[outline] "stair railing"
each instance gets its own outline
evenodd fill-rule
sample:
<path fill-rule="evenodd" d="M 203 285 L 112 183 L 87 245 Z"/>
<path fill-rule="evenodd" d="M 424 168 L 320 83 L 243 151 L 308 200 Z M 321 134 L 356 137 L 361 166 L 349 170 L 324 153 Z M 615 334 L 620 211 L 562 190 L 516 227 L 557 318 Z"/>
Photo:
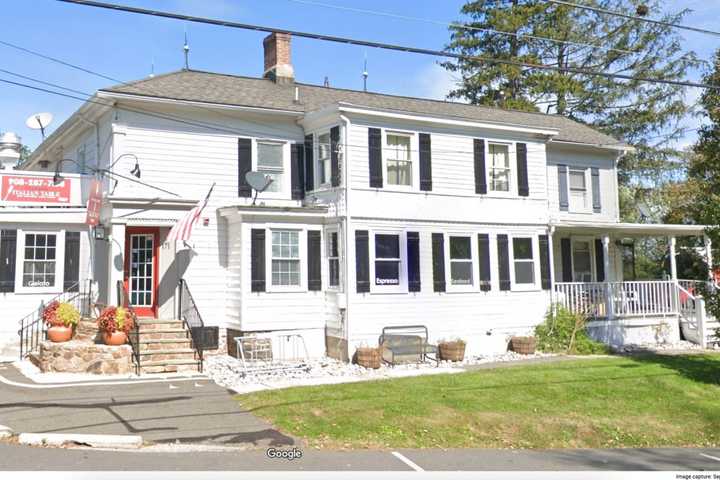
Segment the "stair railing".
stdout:
<path fill-rule="evenodd" d="M 131 347 L 132 351 L 132 358 L 137 376 L 141 374 L 140 361 L 139 326 L 137 317 L 130 301 L 128 291 L 124 282 L 120 280 L 117 283 L 117 290 L 118 306 L 121 306 L 127 309 L 135 320 L 133 328 L 128 334 L 128 343 Z"/>
<path fill-rule="evenodd" d="M 203 337 L 204 324 L 198 308 L 191 293 L 186 281 L 181 278 L 178 283 L 178 318 L 182 321 L 184 326 L 190 333 L 192 342 L 192 346 L 196 353 L 199 363 L 199 372 L 203 371 L 204 342 Z"/>

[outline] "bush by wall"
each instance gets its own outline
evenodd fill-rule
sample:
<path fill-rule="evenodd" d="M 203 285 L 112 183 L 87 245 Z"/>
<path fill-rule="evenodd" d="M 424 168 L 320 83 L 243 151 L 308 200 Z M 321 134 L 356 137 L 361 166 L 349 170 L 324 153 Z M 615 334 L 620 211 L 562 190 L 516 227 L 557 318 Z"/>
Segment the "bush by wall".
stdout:
<path fill-rule="evenodd" d="M 556 306 L 553 313 L 552 306 L 548 312 L 543 323 L 536 327 L 535 334 L 537 341 L 537 348 L 544 352 L 578 354 L 604 354 L 610 351 L 608 346 L 589 337 L 585 328 L 586 319 L 583 315 L 573 313 L 560 306 Z"/>

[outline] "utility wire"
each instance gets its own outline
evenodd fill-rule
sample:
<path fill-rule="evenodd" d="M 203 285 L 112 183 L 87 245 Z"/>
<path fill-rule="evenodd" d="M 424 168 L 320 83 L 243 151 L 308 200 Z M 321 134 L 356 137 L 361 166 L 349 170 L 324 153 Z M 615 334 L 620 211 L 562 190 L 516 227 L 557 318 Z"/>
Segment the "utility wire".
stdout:
<path fill-rule="evenodd" d="M 552 42 L 567 45 L 595 48 L 599 49 L 627 54 L 635 54 L 639 52 L 629 50 L 606 47 L 600 44 L 595 44 L 562 40 L 528 34 L 508 32 L 490 28 L 472 26 L 456 22 L 449 22 L 405 15 L 388 12 L 371 10 L 324 3 L 311 0 L 286 0 L 295 3 L 357 13 L 387 17 L 410 21 L 416 21 L 459 29 L 483 32 L 500 35 L 511 36 L 519 39 L 528 38 L 536 40 Z"/>
<path fill-rule="evenodd" d="M 544 0 L 549 3 L 571 7 L 620 17 L 633 20 L 659 25 L 686 30 L 720 37 L 720 32 L 679 24 L 627 14 L 626 13 L 580 4 L 570 2 L 562 0 Z"/>
<path fill-rule="evenodd" d="M 258 25 L 241 23 L 182 14 L 87 0 L 56 0 L 61 2 L 107 9 L 118 11 L 159 17 L 240 29 L 263 32 L 288 34 L 296 37 L 375 48 L 447 58 L 451 58 L 486 63 L 495 63 L 535 69 L 556 71 L 576 74 L 634 81 L 720 90 L 720 85 L 712 85 L 681 80 L 674 80 L 658 78 L 651 78 L 615 73 L 601 72 L 582 68 L 557 66 L 478 56 L 472 56 L 443 51 L 342 37 L 270 27 Z"/>

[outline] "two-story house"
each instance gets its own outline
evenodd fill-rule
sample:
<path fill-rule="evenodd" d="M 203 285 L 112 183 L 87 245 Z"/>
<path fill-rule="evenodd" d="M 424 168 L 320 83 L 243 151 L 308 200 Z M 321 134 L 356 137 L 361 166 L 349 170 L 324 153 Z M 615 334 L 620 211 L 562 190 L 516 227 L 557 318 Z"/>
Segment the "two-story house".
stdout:
<path fill-rule="evenodd" d="M 616 167 L 619 158 L 633 148 L 589 127 L 564 117 L 302 84 L 295 81 L 288 35 L 272 34 L 264 40 L 265 73 L 260 79 L 187 69 L 101 90 L 36 150 L 26 167 L 36 169 L 45 160 L 50 171 L 63 158 L 62 169 L 105 168 L 117 173 L 113 180 L 105 179 L 107 241 L 95 241 L 93 265 L 102 300 L 117 302 L 117 285 L 125 285 L 134 308 L 144 317 L 177 318 L 181 277 L 206 325 L 219 326 L 232 350 L 232 338 L 257 332 L 301 335 L 311 354 L 351 358 L 357 345 L 375 345 L 384 325 L 426 325 L 433 340 L 459 336 L 468 342 L 469 354 L 505 350 L 509 335 L 526 333 L 541 321 L 554 301 L 588 311 L 597 319 L 598 335 L 616 343 L 640 338 L 633 330 L 608 327 L 634 321 L 643 332 L 673 316 L 673 335 L 678 336 L 677 278 L 634 286 L 623 281 L 619 239 L 640 235 L 702 235 L 702 226 L 620 224 Z M 214 191 L 188 245 L 164 242 L 170 228 L 214 185 Z M 245 177 L 250 171 L 262 172 L 274 181 L 257 197 Z"/>

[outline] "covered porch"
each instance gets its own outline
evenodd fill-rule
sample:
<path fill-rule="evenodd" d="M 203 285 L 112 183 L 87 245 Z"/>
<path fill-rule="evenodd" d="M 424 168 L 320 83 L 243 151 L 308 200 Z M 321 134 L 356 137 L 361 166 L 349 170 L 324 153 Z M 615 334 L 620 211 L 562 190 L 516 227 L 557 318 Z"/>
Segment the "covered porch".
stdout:
<path fill-rule="evenodd" d="M 553 303 L 576 313 L 582 313 L 590 319 L 588 328 L 608 343 L 615 344 L 644 342 L 653 339 L 660 343 L 662 338 L 684 338 L 704 346 L 713 340 L 712 327 L 714 320 L 706 315 L 703 299 L 698 295 L 698 284 L 708 282 L 712 277 L 707 265 L 712 265 L 712 246 L 701 225 L 664 225 L 619 223 L 601 224 L 561 223 L 550 228 L 553 247 Z M 662 264 L 652 270 L 654 278 L 637 278 L 635 274 L 635 256 L 627 250 L 633 239 L 658 239 L 654 246 L 665 248 Z M 689 269 L 684 268 L 681 277 L 678 266 L 678 256 L 681 251 L 687 256 L 697 257 L 700 265 L 689 276 Z M 687 245 L 678 248 L 679 240 Z"/>

